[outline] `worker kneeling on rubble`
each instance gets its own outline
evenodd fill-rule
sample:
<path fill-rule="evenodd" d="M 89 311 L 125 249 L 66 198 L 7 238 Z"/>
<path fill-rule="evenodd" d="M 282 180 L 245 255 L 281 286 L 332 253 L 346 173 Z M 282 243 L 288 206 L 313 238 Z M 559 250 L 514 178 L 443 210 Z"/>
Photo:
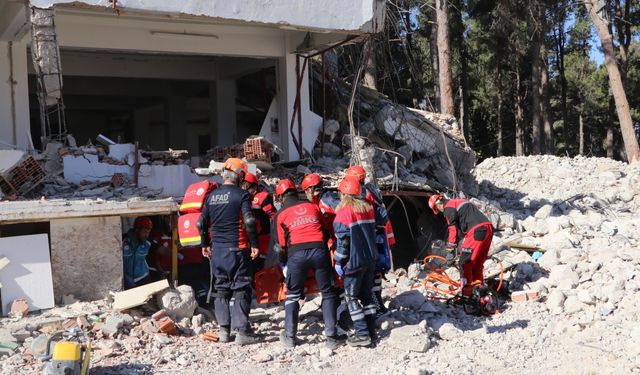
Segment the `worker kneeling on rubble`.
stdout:
<path fill-rule="evenodd" d="M 298 198 L 295 184 L 289 178 L 280 181 L 276 187 L 276 195 L 282 198 L 282 207 L 275 217 L 275 221 L 277 229 L 277 245 L 283 249 L 279 252 L 286 253 L 286 273 L 285 330 L 280 334 L 280 339 L 284 347 L 291 348 L 295 346 L 299 311 L 299 300 L 303 297 L 305 283 L 310 269 L 315 270 L 315 278 L 322 295 L 322 310 L 325 326 L 326 346 L 333 349 L 346 339 L 346 336 L 337 336 L 336 315 L 338 303 L 338 297 L 334 287 L 334 278 L 330 255 L 326 245 L 329 236 L 327 227 L 317 206 L 307 201 Z"/>
<path fill-rule="evenodd" d="M 251 209 L 251 200 L 249 194 L 239 187 L 247 171 L 246 164 L 239 159 L 231 158 L 225 162 L 222 176 L 225 183 L 208 195 L 198 223 L 202 237 L 203 254 L 211 258 L 212 269 L 215 279 L 215 298 L 214 302 L 216 319 L 220 327 L 219 338 L 221 342 L 230 342 L 231 329 L 238 332 L 234 342 L 244 345 L 256 342 L 256 338 L 251 334 L 248 320 L 251 304 L 252 260 L 259 256 L 256 221 Z M 233 296 L 235 302 L 230 309 L 230 301 Z"/>
<path fill-rule="evenodd" d="M 459 260 L 463 275 L 461 281 L 463 296 L 472 297 L 474 288 L 484 285 L 484 264 L 488 256 L 493 236 L 493 229 L 490 220 L 473 204 L 465 199 L 447 199 L 437 193 L 429 198 L 429 207 L 433 210 L 434 214 L 443 213 L 448 225 L 448 238 L 447 247 L 449 251 L 454 251 L 458 246 L 458 242 L 462 240 L 459 253 Z"/>
<path fill-rule="evenodd" d="M 372 289 L 374 281 L 376 260 L 378 256 L 376 245 L 376 223 L 382 224 L 382 218 L 376 214 L 371 204 L 362 199 L 362 189 L 359 179 L 347 176 L 339 185 L 339 190 L 341 194 L 341 201 L 337 208 L 337 212 L 334 222 L 334 230 L 337 241 L 336 249 L 334 256 L 336 272 L 344 278 L 345 298 L 355 329 L 355 335 L 349 338 L 347 343 L 352 346 L 369 346 L 377 337 L 375 321 L 376 307 L 373 301 Z"/>
<path fill-rule="evenodd" d="M 146 258 L 150 250 L 151 244 L 148 240 L 151 231 L 153 227 L 152 221 L 147 217 L 137 217 L 134 222 L 133 228 L 129 230 L 123 239 L 123 257 L 124 279 L 125 289 L 139 286 L 147 283 L 151 281 L 149 275 L 150 271 Z"/>

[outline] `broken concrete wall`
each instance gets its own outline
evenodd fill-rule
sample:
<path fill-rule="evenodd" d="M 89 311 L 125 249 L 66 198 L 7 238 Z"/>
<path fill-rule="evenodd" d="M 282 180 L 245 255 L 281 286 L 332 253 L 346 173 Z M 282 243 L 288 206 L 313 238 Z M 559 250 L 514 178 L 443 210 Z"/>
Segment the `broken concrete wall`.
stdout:
<path fill-rule="evenodd" d="M 119 165 L 104 163 L 100 162 L 97 155 L 89 154 L 78 156 L 68 155 L 63 157 L 63 161 L 64 179 L 70 183 L 79 184 L 83 181 L 93 181 L 106 182 L 111 180 L 112 176 L 116 173 L 120 173 L 131 179 L 133 176 L 133 167 L 126 165 Z"/>
<path fill-rule="evenodd" d="M 178 197 L 182 196 L 189 185 L 203 179 L 192 172 L 188 165 L 183 164 L 181 165 L 141 165 L 139 173 L 139 186 L 143 186 L 151 189 L 158 190 L 162 189 L 162 196 Z"/>
<path fill-rule="evenodd" d="M 87 301 L 105 298 L 109 291 L 116 291 L 122 289 L 123 272 L 121 219 L 117 215 L 108 217 L 61 219 L 51 220 L 50 230 L 51 250 L 51 263 L 53 276 L 54 294 L 57 301 L 61 300 L 62 296 L 68 294 L 73 294 L 76 298 Z"/>

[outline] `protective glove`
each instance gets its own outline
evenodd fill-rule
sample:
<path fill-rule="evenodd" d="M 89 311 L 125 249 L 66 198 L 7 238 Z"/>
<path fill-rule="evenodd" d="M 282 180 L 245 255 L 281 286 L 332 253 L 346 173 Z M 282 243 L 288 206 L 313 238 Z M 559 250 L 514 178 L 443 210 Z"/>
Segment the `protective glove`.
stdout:
<path fill-rule="evenodd" d="M 280 266 L 282 270 L 283 275 L 286 279 L 288 269 L 287 265 L 283 263 L 280 263 Z"/>
<path fill-rule="evenodd" d="M 337 274 L 341 277 L 345 276 L 344 275 L 344 271 L 342 265 L 338 264 L 335 264 L 334 268 Z"/>
<path fill-rule="evenodd" d="M 455 243 L 447 242 L 446 246 L 446 250 L 451 253 L 453 253 L 455 250 L 457 245 Z"/>

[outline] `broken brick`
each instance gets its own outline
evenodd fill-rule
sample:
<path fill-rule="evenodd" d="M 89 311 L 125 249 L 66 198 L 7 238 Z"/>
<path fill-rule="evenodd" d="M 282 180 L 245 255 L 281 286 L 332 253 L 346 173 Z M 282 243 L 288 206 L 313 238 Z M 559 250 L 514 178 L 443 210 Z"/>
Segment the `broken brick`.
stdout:
<path fill-rule="evenodd" d="M 177 328 L 174 321 L 167 317 L 165 317 L 158 322 L 159 324 L 159 328 L 160 332 L 167 334 L 176 334 L 177 332 Z"/>
<path fill-rule="evenodd" d="M 12 302 L 9 314 L 10 317 L 15 318 L 22 318 L 27 315 L 29 310 L 29 306 L 26 299 L 17 299 Z"/>
<path fill-rule="evenodd" d="M 157 333 L 159 330 L 156 324 L 153 323 L 156 321 L 149 320 L 151 321 L 147 321 L 141 324 L 141 330 L 146 333 L 151 335 Z"/>
<path fill-rule="evenodd" d="M 77 319 L 67 319 L 62 325 L 65 330 L 68 330 L 79 326 L 77 322 Z"/>
<path fill-rule="evenodd" d="M 219 337 L 217 333 L 213 331 L 206 331 L 202 336 L 202 338 L 206 341 L 217 342 L 219 341 Z"/>
<path fill-rule="evenodd" d="M 518 292 L 513 292 L 511 295 L 511 300 L 514 302 L 526 302 L 527 300 L 527 292 L 523 291 L 516 291 Z"/>
<path fill-rule="evenodd" d="M 526 292 L 527 298 L 527 300 L 532 301 L 536 301 L 540 299 L 541 297 L 540 292 L 538 291 L 528 291 Z"/>
<path fill-rule="evenodd" d="M 164 318 L 168 316 L 165 310 L 163 309 L 162 309 L 153 314 L 152 317 L 154 320 L 159 321 Z"/>
<path fill-rule="evenodd" d="M 76 319 L 77 325 L 82 329 L 87 329 L 91 328 L 91 325 L 88 320 L 86 316 L 78 316 Z"/>

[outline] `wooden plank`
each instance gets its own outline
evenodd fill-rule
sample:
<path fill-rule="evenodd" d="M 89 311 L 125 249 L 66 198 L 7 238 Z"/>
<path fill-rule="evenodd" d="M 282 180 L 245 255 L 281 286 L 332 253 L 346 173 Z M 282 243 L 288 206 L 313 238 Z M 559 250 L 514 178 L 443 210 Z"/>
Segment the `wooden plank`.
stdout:
<path fill-rule="evenodd" d="M 159 281 L 117 293 L 114 295 L 113 310 L 124 310 L 144 304 L 155 294 L 169 288 L 168 280 L 164 279 Z"/>
<path fill-rule="evenodd" d="M 48 234 L 37 234 L 33 235 L 6 237 L 0 238 L 0 256 L 5 256 L 12 260 L 0 273 L 0 282 L 3 286 L 1 291 L 2 299 L 2 309 L 3 315 L 7 315 L 11 304 L 14 300 L 23 298 L 27 300 L 31 311 L 53 308 L 55 304 L 54 299 L 51 265 Z"/>

